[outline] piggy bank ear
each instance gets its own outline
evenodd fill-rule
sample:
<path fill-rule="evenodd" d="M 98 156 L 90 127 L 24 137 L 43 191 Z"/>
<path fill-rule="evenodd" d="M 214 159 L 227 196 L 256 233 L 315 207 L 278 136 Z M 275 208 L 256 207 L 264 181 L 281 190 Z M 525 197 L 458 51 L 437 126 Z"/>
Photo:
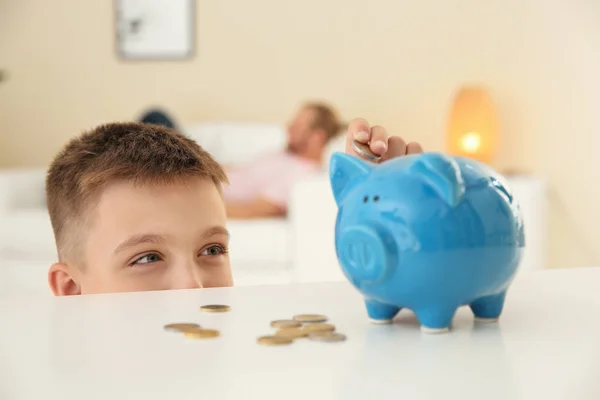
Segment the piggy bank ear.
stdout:
<path fill-rule="evenodd" d="M 460 202 L 465 192 L 465 183 L 459 166 L 453 158 L 437 153 L 423 153 L 415 159 L 415 161 L 410 165 L 409 170 L 423 179 L 427 185 L 433 189 L 440 197 L 445 202 L 450 206 L 454 207 Z"/>
<path fill-rule="evenodd" d="M 331 186 L 336 203 L 339 205 L 347 192 L 347 190 L 369 175 L 373 167 L 366 162 L 354 156 L 344 153 L 336 152 L 331 156 L 329 172 Z"/>

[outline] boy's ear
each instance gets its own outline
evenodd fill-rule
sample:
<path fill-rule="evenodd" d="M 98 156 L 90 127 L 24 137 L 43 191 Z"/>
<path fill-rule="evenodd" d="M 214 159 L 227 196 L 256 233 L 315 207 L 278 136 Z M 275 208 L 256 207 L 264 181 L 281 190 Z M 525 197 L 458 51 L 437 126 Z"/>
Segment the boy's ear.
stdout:
<path fill-rule="evenodd" d="M 48 274 L 48 280 L 50 288 L 55 296 L 81 295 L 81 287 L 74 279 L 71 274 L 70 267 L 64 263 L 54 263 L 50 268 Z"/>
<path fill-rule="evenodd" d="M 336 152 L 331 157 L 329 170 L 330 182 L 334 197 L 337 204 L 339 206 L 345 195 L 350 188 L 365 178 L 371 173 L 373 166 L 355 156 L 344 153 Z"/>
<path fill-rule="evenodd" d="M 445 203 L 452 207 L 459 204 L 465 192 L 465 183 L 459 166 L 453 158 L 434 152 L 422 154 L 416 158 L 414 162 L 410 165 L 409 170 L 423 179 L 428 186 L 432 188 Z"/>

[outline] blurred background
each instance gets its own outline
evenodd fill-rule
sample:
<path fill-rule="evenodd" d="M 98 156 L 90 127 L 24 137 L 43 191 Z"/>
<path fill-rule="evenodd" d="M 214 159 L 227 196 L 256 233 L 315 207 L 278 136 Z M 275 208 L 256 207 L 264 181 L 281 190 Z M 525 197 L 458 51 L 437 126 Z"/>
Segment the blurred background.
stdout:
<path fill-rule="evenodd" d="M 0 258 L 8 265 L 45 269 L 55 258 L 53 236 L 44 207 L 44 172 L 53 156 L 72 136 L 103 122 L 140 119 L 147 111 L 157 108 L 225 164 L 249 162 L 286 145 L 288 123 L 295 122 L 304 103 L 315 100 L 330 105 L 345 123 L 358 116 L 387 128 L 390 133 L 421 143 L 426 150 L 459 151 L 461 144 L 451 120 L 480 114 L 486 116 L 476 143 L 490 143 L 483 157 L 512 183 L 518 199 L 522 198 L 529 243 L 527 269 L 562 268 L 600 265 L 600 214 L 599 167 L 600 131 L 600 2 L 589 0 L 541 0 L 353 1 L 200 0 L 84 1 L 0 0 Z M 231 220 L 233 269 L 242 283 L 300 280 L 335 279 L 338 273 L 333 246 L 334 207 L 323 167 L 323 173 L 297 180 L 291 189 L 285 216 Z M 480 88 L 491 102 L 472 100 L 464 107 L 455 106 L 461 88 Z M 327 143 L 326 153 L 343 148 L 340 135 Z M 459 110 L 464 116 L 453 116 L 453 110 Z M 34 274 L 20 277 L 26 283 Z"/>

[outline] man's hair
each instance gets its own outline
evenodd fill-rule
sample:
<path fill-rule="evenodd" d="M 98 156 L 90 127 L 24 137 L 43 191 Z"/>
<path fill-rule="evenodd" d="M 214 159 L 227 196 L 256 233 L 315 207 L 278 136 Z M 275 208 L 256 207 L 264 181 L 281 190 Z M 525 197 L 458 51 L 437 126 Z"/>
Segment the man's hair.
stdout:
<path fill-rule="evenodd" d="M 163 126 L 133 122 L 103 124 L 69 141 L 53 160 L 48 171 L 46 179 L 46 199 L 60 262 L 72 256 L 76 246 L 73 242 L 75 237 L 83 233 L 89 215 L 103 188 L 112 183 L 127 181 L 137 185 L 160 185 L 174 183 L 192 177 L 198 177 L 212 180 L 220 190 L 222 183 L 227 183 L 227 177 L 221 166 L 193 140 L 174 130 Z"/>
<path fill-rule="evenodd" d="M 326 104 L 317 102 L 310 102 L 305 104 L 305 108 L 312 109 L 314 112 L 313 128 L 318 128 L 323 130 L 326 135 L 326 142 L 328 142 L 339 134 L 344 127 L 337 114 L 332 107 Z"/>

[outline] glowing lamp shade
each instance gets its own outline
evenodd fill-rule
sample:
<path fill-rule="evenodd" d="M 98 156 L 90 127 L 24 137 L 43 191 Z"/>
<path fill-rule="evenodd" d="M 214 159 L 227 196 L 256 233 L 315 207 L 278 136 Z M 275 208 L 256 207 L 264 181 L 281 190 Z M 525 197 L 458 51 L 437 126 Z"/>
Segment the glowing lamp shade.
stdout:
<path fill-rule="evenodd" d="M 447 153 L 470 158 L 489 164 L 494 158 L 498 145 L 498 124 L 496 112 L 492 99 L 488 92 L 483 87 L 464 87 L 457 92 L 453 100 L 448 119 L 446 142 Z"/>

